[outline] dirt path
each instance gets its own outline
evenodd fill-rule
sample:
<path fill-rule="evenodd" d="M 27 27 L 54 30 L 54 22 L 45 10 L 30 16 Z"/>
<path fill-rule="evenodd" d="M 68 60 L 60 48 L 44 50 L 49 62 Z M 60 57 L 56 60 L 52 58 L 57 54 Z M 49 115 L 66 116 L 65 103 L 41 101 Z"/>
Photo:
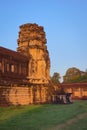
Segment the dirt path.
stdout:
<path fill-rule="evenodd" d="M 74 123 L 78 122 L 78 120 L 83 119 L 85 117 L 87 117 L 87 113 L 82 113 L 84 114 L 81 114 L 73 118 L 66 121 L 66 122 L 54 127 L 55 128 L 47 129 L 50 130 L 64 130 L 64 129 L 66 126 L 67 124 L 68 126 Z"/>

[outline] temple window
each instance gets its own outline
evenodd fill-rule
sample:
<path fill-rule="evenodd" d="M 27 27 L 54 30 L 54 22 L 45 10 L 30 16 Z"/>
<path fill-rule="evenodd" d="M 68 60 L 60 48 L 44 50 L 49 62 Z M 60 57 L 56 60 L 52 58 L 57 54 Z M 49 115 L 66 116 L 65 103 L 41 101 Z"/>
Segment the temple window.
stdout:
<path fill-rule="evenodd" d="M 21 69 L 21 63 L 19 66 L 19 73 L 20 75 L 22 70 Z"/>
<path fill-rule="evenodd" d="M 14 65 L 11 65 L 11 72 L 14 72 L 15 70 L 15 69 Z"/>
<path fill-rule="evenodd" d="M 23 74 L 26 75 L 26 68 L 24 66 L 23 70 Z"/>
<path fill-rule="evenodd" d="M 9 72 L 9 64 L 7 64 L 6 67 L 6 71 Z"/>
<path fill-rule="evenodd" d="M 0 72 L 2 69 L 2 64 L 0 60 Z"/>
<path fill-rule="evenodd" d="M 17 66 L 18 65 L 14 64 L 14 73 L 17 73 Z"/>

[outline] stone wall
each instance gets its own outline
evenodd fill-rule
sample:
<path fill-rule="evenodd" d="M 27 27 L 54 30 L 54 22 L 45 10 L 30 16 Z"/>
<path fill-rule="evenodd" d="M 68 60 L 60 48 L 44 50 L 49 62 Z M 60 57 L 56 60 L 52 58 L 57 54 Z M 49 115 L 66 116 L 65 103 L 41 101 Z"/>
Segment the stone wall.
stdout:
<path fill-rule="evenodd" d="M 64 85 L 64 83 L 60 85 L 64 88 L 65 92 L 72 93 L 72 98 L 75 99 L 87 99 L 87 83 L 65 83 Z"/>
<path fill-rule="evenodd" d="M 24 86 L 19 86 L 13 85 L 15 86 L 0 86 L 0 106 L 16 105 L 26 105 L 33 104 L 46 103 L 50 102 L 50 98 L 47 88 L 47 86 L 41 85 L 37 86 L 39 85 L 34 85 L 26 86 L 28 85 Z"/>

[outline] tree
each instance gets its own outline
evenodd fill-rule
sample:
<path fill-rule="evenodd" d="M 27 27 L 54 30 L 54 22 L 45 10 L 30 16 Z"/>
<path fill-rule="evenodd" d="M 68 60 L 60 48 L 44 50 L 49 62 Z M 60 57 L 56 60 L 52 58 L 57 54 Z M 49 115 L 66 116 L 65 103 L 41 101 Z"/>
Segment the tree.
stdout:
<path fill-rule="evenodd" d="M 81 71 L 77 68 L 73 67 L 74 68 L 70 68 L 66 71 L 66 75 L 64 77 L 64 83 L 72 83 L 83 82 L 87 82 L 87 72 L 85 71 L 86 72 Z M 86 70 L 87 70 L 87 69 L 86 68 Z"/>
<path fill-rule="evenodd" d="M 87 67 L 85 71 L 87 74 Z"/>
<path fill-rule="evenodd" d="M 60 74 L 56 72 L 55 71 L 52 77 L 51 78 L 51 82 L 52 80 L 53 84 L 57 84 L 61 82 L 59 81 L 60 77 Z"/>
<path fill-rule="evenodd" d="M 66 71 L 66 73 L 64 77 L 64 83 L 68 83 L 73 81 L 72 80 L 76 79 L 81 76 L 81 72 L 78 68 L 74 67 L 70 68 Z"/>

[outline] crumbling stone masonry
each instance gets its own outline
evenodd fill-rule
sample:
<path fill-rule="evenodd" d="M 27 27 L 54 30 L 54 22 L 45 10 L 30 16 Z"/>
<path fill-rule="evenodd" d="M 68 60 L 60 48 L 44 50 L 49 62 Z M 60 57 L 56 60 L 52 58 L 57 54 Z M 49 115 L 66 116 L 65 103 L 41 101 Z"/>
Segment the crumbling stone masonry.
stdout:
<path fill-rule="evenodd" d="M 19 36 L 17 41 L 18 45 L 17 52 L 1 47 L 0 48 L 1 49 L 0 54 L 0 104 L 5 105 L 5 104 L 19 105 L 24 105 L 42 103 L 46 103 L 51 102 L 51 97 L 53 89 L 51 84 L 50 83 L 50 60 L 49 55 L 46 44 L 46 38 L 44 30 L 45 29 L 41 26 L 36 25 L 38 24 L 32 24 L 28 23 L 21 26 L 20 27 Z"/>
<path fill-rule="evenodd" d="M 39 26 L 36 24 L 25 24 L 21 26 L 20 25 L 20 29 L 18 41 L 18 46 L 17 51 L 28 57 L 29 61 L 28 66 L 28 77 L 27 77 L 29 81 L 29 83 L 40 84 L 45 84 L 49 82 L 50 78 L 50 62 L 49 55 L 46 44 L 46 40 L 45 33 L 43 27 Z"/>

